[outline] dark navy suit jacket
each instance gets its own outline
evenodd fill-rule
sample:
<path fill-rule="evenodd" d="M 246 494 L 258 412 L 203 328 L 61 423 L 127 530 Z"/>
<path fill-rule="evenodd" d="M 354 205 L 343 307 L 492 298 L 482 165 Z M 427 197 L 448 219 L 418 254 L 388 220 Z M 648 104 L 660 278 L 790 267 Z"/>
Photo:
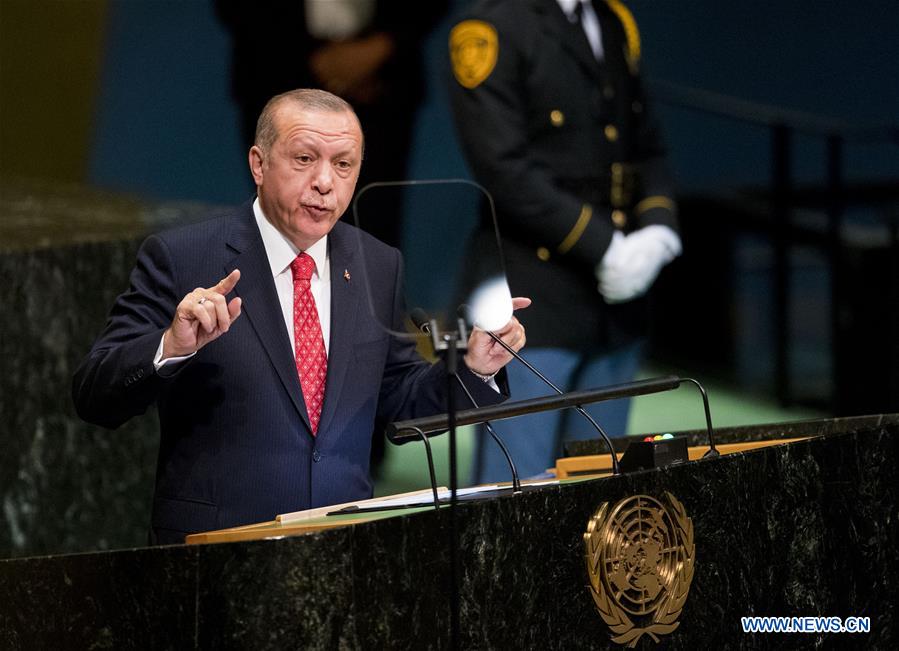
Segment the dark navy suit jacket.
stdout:
<path fill-rule="evenodd" d="M 129 290 L 117 299 L 105 329 L 75 374 L 73 392 L 76 408 L 83 419 L 112 429 L 156 403 L 159 411 L 161 435 L 151 529 L 157 542 L 182 542 L 184 534 L 269 520 L 278 514 L 371 497 L 369 460 L 372 431 L 394 420 L 445 412 L 445 378 L 442 364 L 431 365 L 417 355 L 413 343 L 388 335 L 381 323 L 403 331 L 402 266 L 400 253 L 351 226 L 338 222 L 329 236 L 331 276 L 331 329 L 325 399 L 317 436 L 312 436 L 291 347 L 263 244 L 249 203 L 215 219 L 149 237 L 140 248 Z M 219 337 L 166 378 L 154 371 L 153 357 L 182 297 L 197 287 L 211 287 L 236 267 L 242 274 L 233 294 L 242 297 L 242 315 L 223 336 Z M 496 403 L 503 398 L 463 368 L 460 375 L 480 404 Z"/>

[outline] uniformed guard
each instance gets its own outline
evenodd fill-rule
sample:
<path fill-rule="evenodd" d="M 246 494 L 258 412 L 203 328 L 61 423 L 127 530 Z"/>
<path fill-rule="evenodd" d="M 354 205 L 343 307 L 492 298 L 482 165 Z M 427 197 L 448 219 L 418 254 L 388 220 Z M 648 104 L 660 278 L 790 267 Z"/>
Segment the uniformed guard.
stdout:
<path fill-rule="evenodd" d="M 450 33 L 451 98 L 457 130 L 473 175 L 494 197 L 511 293 L 532 296 L 535 302 L 528 312 L 529 360 L 563 389 L 593 388 L 632 380 L 639 366 L 647 316 L 643 297 L 661 270 L 681 252 L 672 186 L 657 124 L 650 116 L 640 74 L 641 37 L 631 12 L 618 0 L 478 0 Z M 522 476 L 536 475 L 553 465 L 565 439 L 596 437 L 595 430 L 579 419 L 563 419 L 559 413 L 544 413 L 494 424 L 504 437 Z M 499 451 L 480 436 L 473 480 L 478 483 L 508 479 L 508 469 Z M 626 400 L 595 405 L 589 410 L 612 436 L 625 434 L 628 409 Z M 507 369 L 514 399 L 548 394 L 548 388 L 515 361 Z M 472 243 L 470 266 L 487 264 L 477 252 L 488 249 L 493 227 L 488 217 Z"/>

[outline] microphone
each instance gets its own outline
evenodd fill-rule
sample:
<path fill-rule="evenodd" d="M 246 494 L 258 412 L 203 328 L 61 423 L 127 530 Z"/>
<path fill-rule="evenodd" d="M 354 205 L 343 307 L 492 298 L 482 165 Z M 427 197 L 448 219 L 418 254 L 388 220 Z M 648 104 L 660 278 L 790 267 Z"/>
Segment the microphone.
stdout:
<path fill-rule="evenodd" d="M 510 468 L 512 479 L 513 493 L 521 493 L 521 489 L 520 478 L 510 453 L 500 436 L 496 432 L 488 421 L 483 421 L 486 429 L 503 453 Z M 427 314 L 423 309 L 416 307 L 410 312 L 409 316 L 416 328 L 421 332 L 428 335 L 431 335 L 431 329 L 430 320 Z M 457 382 L 472 404 L 476 408 L 480 407 L 477 403 L 464 383 L 456 374 L 455 377 Z"/>
<path fill-rule="evenodd" d="M 421 307 L 415 307 L 409 314 L 410 318 L 417 330 L 425 334 L 430 335 L 431 333 L 430 320 L 426 312 Z"/>
<path fill-rule="evenodd" d="M 532 365 L 513 349 L 504 342 L 493 332 L 489 330 L 484 330 L 488 335 L 541 380 L 559 395 L 563 395 L 565 393 L 560 389 Z M 613 474 L 621 474 L 616 453 L 610 439 L 607 434 L 591 416 L 579 404 L 572 407 L 582 416 L 588 420 L 597 431 L 610 450 L 612 464 L 613 470 Z M 467 310 L 467 306 L 463 305 L 458 309 L 464 314 Z"/>

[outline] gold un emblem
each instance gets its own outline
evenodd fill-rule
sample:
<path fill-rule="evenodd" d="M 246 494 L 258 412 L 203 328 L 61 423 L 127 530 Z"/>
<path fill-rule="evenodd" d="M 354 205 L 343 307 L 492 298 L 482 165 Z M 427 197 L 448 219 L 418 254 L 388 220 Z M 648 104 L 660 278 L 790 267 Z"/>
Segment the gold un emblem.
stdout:
<path fill-rule="evenodd" d="M 681 503 L 666 491 L 668 507 L 652 497 L 640 495 L 621 500 L 610 510 L 607 502 L 601 505 L 589 522 L 584 536 L 586 566 L 590 581 L 589 588 L 599 614 L 612 631 L 612 641 L 634 647 L 645 633 L 658 643 L 659 636 L 673 632 L 679 625 L 678 620 L 688 595 L 694 571 L 695 548 L 692 522 Z"/>

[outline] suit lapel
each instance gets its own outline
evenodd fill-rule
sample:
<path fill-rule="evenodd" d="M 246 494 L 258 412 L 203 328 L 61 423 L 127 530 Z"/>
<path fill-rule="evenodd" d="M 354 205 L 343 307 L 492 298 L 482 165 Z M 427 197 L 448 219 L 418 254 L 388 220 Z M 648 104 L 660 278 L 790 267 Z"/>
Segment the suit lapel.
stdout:
<path fill-rule="evenodd" d="M 365 290 L 362 269 L 356 267 L 362 263 L 361 257 L 355 255 L 358 245 L 358 234 L 342 222 L 338 222 L 329 234 L 329 248 L 331 283 L 331 303 L 330 336 L 326 387 L 318 436 L 325 435 L 341 401 L 340 397 L 349 367 L 353 360 L 358 306 Z"/>
<path fill-rule="evenodd" d="M 307 428 L 310 428 L 308 417 L 288 335 L 264 246 L 251 207 L 248 207 L 242 219 L 236 221 L 226 243 L 236 255 L 225 267 L 226 274 L 237 268 L 241 270 L 241 277 L 234 291 L 242 300 L 242 312 L 259 338 L 284 387 Z"/>

